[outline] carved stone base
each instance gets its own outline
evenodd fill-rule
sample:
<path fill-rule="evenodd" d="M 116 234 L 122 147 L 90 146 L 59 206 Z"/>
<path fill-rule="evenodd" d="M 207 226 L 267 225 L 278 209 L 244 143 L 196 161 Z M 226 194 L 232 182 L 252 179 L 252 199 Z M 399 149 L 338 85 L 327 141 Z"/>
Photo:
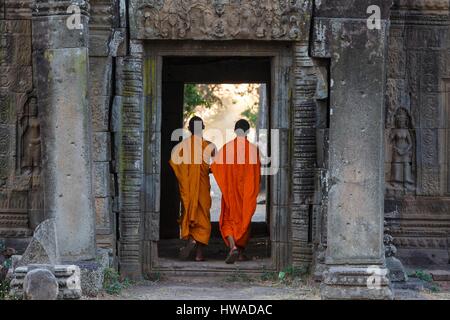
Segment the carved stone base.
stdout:
<path fill-rule="evenodd" d="M 324 274 L 324 280 L 320 287 L 322 299 L 339 300 L 389 300 L 393 299 L 393 294 L 390 287 L 390 282 L 387 276 L 388 271 L 385 267 L 373 266 L 331 266 Z"/>
<path fill-rule="evenodd" d="M 37 269 L 46 269 L 52 272 L 58 281 L 59 287 L 58 299 L 68 299 L 66 300 L 80 299 L 82 295 L 80 268 L 74 265 L 41 265 L 35 264 L 16 268 L 11 283 L 11 290 L 10 294 L 14 297 L 21 299 L 23 296 L 23 288 L 25 276 L 31 271 Z"/>

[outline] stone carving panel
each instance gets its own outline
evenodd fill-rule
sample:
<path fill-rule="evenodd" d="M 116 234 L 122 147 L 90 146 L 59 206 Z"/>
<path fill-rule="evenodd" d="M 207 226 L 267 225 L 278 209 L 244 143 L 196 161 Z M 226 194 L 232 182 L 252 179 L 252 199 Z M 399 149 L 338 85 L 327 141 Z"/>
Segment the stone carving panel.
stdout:
<path fill-rule="evenodd" d="M 399 108 L 396 113 L 394 119 L 395 128 L 390 130 L 389 137 L 389 144 L 391 147 L 391 174 L 388 181 L 388 193 L 392 193 L 396 195 L 401 195 L 407 193 L 415 192 L 415 180 L 413 172 L 414 168 L 413 161 L 415 142 L 415 138 L 412 130 L 412 124 L 411 117 L 407 109 L 403 108 Z"/>
<path fill-rule="evenodd" d="M 308 39 L 309 20 L 311 5 L 311 0 L 280 0 L 274 1 L 264 0 L 258 1 L 250 0 L 132 0 L 130 13 L 131 23 L 131 37 L 137 39 L 171 39 L 220 40 L 245 39 L 260 40 L 303 40 Z"/>

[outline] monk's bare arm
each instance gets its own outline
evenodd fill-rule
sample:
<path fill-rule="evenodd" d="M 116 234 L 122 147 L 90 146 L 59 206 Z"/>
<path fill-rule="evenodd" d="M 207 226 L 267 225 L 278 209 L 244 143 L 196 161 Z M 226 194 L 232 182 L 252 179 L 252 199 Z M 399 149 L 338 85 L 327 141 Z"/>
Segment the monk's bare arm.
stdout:
<path fill-rule="evenodd" d="M 211 156 L 210 160 L 211 158 L 210 164 L 210 166 L 213 161 L 214 161 L 214 157 L 216 156 L 217 151 L 217 147 L 212 142 L 208 142 L 210 143 L 209 147 L 211 151 Z M 209 168 L 209 174 L 212 174 L 211 165 Z"/>

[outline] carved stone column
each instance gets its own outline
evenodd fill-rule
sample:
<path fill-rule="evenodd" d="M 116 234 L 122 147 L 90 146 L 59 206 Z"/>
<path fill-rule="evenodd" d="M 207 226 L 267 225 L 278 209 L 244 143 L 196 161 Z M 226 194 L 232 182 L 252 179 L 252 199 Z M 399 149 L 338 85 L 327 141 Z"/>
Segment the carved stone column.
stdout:
<path fill-rule="evenodd" d="M 392 297 L 385 266 L 383 238 L 384 192 L 384 158 L 383 145 L 385 73 L 386 32 L 388 24 L 389 4 L 383 1 L 359 1 L 354 6 L 336 5 L 334 1 L 322 1 L 322 7 L 318 7 L 314 34 L 315 46 L 313 52 L 316 56 L 331 58 L 330 125 L 330 142 L 328 183 L 329 187 L 326 262 L 327 268 L 321 288 L 322 297 L 329 299 L 388 299 Z M 378 5 L 382 13 L 381 28 L 370 30 L 367 25 L 367 8 L 373 4 Z"/>
<path fill-rule="evenodd" d="M 93 206 L 93 197 L 92 174 L 90 113 L 87 95 L 88 89 L 88 18 L 89 6 L 88 1 L 82 0 L 63 1 L 59 0 L 36 0 L 33 15 L 33 43 L 35 64 L 34 79 L 37 88 L 40 113 L 42 143 L 43 169 L 44 209 L 47 218 L 54 217 L 56 224 L 56 236 L 62 262 L 76 261 L 93 259 L 95 255 L 95 218 Z"/>
<path fill-rule="evenodd" d="M 142 251 L 141 247 L 142 239 L 142 207 L 141 194 L 143 186 L 143 92 L 143 44 L 139 41 L 131 41 L 129 56 L 117 58 L 116 81 L 116 94 L 113 107 L 112 124 L 114 135 L 114 153 L 117 159 L 115 170 L 117 175 L 119 195 L 117 204 L 119 213 L 119 236 L 118 243 L 120 275 L 133 279 L 139 279 L 142 275 Z"/>

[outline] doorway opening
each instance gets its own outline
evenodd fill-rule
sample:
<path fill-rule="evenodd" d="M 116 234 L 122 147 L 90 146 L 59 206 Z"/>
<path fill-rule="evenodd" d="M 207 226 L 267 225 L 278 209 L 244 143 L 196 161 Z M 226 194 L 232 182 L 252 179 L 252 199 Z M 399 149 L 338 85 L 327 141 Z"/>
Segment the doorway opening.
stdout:
<path fill-rule="evenodd" d="M 192 268 L 198 268 L 217 265 L 224 268 L 228 267 L 223 262 L 228 251 L 220 235 L 219 224 L 221 193 L 212 175 L 210 175 L 212 204 L 211 213 L 212 230 L 210 244 L 204 249 L 205 263 L 178 261 L 179 249 L 185 244 L 180 238 L 180 230 L 178 222 L 181 212 L 181 205 L 176 178 L 168 163 L 174 146 L 180 141 L 171 141 L 173 131 L 180 128 L 186 128 L 186 124 L 194 114 L 203 118 L 206 127 L 205 138 L 220 148 L 234 137 L 226 133 L 226 129 L 233 130 L 235 122 L 241 118 L 248 119 L 253 128 L 249 137 L 251 142 L 256 142 L 261 135 L 270 135 L 271 77 L 271 57 L 192 57 L 166 56 L 162 58 L 161 145 L 160 239 L 158 246 L 159 264 L 162 266 L 181 267 L 192 264 Z M 261 189 L 257 209 L 252 221 L 251 232 L 251 240 L 246 251 L 250 261 L 240 263 L 243 268 L 263 267 L 271 264 L 271 253 L 270 226 L 271 222 L 270 203 L 270 188 L 269 177 L 262 176 Z M 270 151 L 270 138 L 266 137 L 267 144 L 261 152 L 269 157 Z"/>

